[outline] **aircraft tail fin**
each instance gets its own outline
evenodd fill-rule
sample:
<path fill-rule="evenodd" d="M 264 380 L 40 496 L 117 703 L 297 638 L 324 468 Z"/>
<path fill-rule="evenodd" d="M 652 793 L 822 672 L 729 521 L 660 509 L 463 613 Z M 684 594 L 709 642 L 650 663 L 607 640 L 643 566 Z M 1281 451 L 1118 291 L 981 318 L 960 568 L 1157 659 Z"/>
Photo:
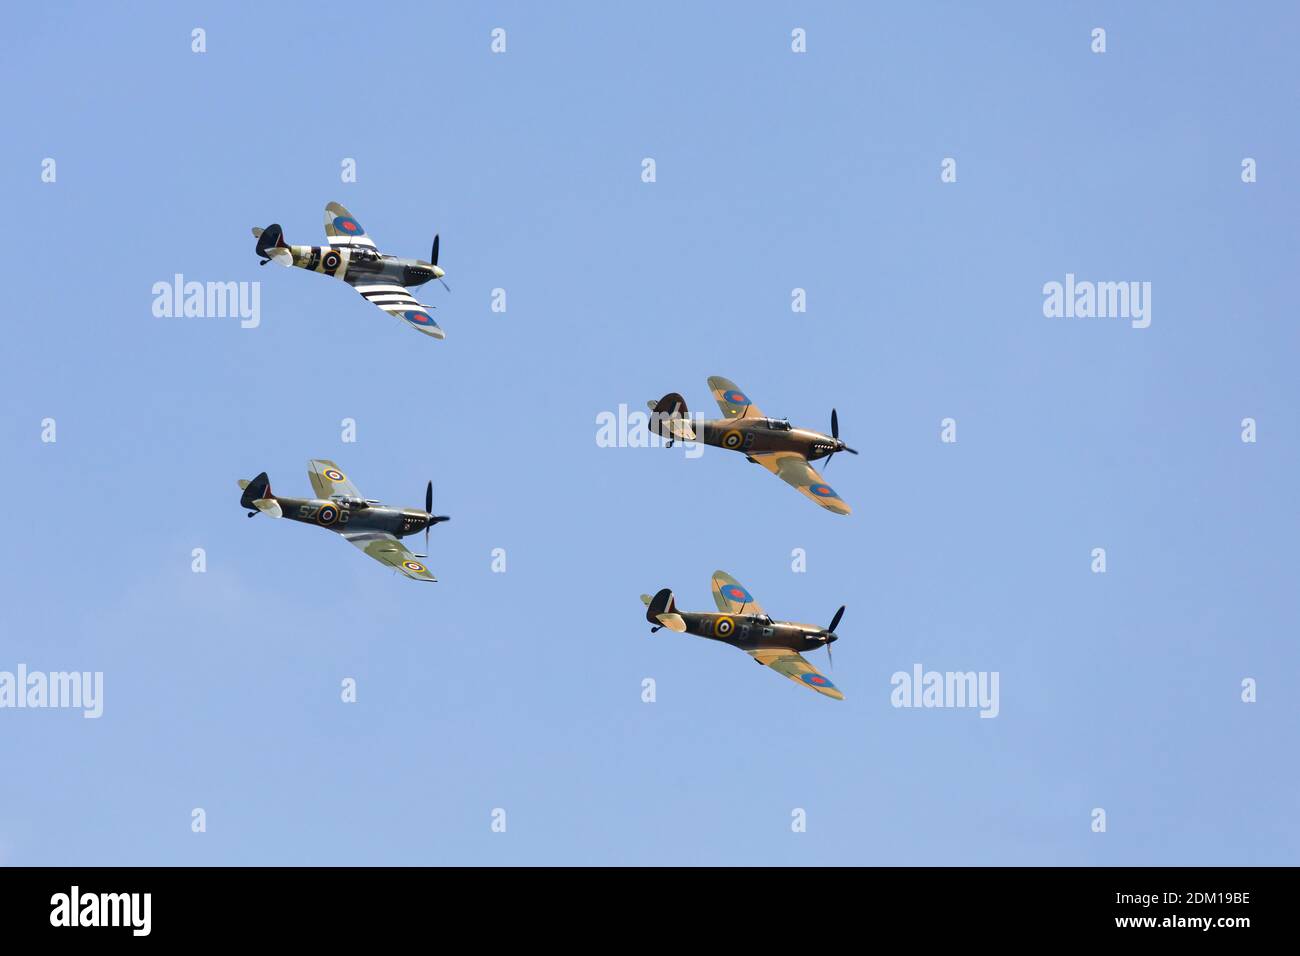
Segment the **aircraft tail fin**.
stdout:
<path fill-rule="evenodd" d="M 655 631 L 661 626 L 677 632 L 684 632 L 686 628 L 685 622 L 677 611 L 675 604 L 675 598 L 671 589 L 666 588 L 659 591 L 648 603 L 646 617 L 651 624 L 656 625 Z"/>
<path fill-rule="evenodd" d="M 655 413 L 672 416 L 672 415 L 687 416 L 688 410 L 684 397 L 678 393 L 672 392 L 657 401 L 652 400 L 647 403 L 651 411 Z"/>
<path fill-rule="evenodd" d="M 253 509 L 250 516 L 259 512 L 268 514 L 273 517 L 281 517 L 283 513 L 281 508 L 272 491 L 267 473 L 263 472 L 250 481 L 242 479 L 239 483 L 243 490 L 240 503 L 244 508 Z"/>
<path fill-rule="evenodd" d="M 673 439 L 692 438 L 693 434 L 688 417 L 689 413 L 684 397 L 678 393 L 672 392 L 657 401 L 651 401 L 647 403 L 651 411 L 650 430 L 664 438 Z"/>
<path fill-rule="evenodd" d="M 283 236 L 282 227 L 278 224 L 272 224 L 264 229 L 253 228 L 253 233 L 257 237 L 256 252 L 265 260 L 273 260 L 285 265 L 292 265 L 292 257 L 289 246 Z"/>

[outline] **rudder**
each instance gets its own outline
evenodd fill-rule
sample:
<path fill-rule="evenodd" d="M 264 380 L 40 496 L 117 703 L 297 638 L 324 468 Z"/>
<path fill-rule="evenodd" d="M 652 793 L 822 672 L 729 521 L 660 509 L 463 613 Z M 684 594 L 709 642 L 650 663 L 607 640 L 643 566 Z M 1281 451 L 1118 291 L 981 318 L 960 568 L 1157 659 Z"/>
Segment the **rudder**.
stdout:
<path fill-rule="evenodd" d="M 273 499 L 274 497 L 269 481 L 269 477 L 265 471 L 250 481 L 240 483 L 244 491 L 241 497 L 241 505 L 246 508 L 255 508 L 254 502 L 261 499 Z"/>
<path fill-rule="evenodd" d="M 649 603 L 646 616 L 648 621 L 653 624 L 659 624 L 658 615 L 666 613 L 676 613 L 675 598 L 670 588 L 664 588 L 657 592 Z"/>
<path fill-rule="evenodd" d="M 685 399 L 681 394 L 673 392 L 667 394 L 657 402 L 651 401 L 647 403 L 651 411 L 649 427 L 652 432 L 668 439 L 690 437 L 688 425 L 673 423 L 686 418 L 689 414 Z"/>
<path fill-rule="evenodd" d="M 250 517 L 260 512 L 276 518 L 283 517 L 283 512 L 271 489 L 267 473 L 263 472 L 250 481 L 240 480 L 239 484 L 243 490 L 240 503 L 245 509 L 252 509 L 249 513 Z"/>

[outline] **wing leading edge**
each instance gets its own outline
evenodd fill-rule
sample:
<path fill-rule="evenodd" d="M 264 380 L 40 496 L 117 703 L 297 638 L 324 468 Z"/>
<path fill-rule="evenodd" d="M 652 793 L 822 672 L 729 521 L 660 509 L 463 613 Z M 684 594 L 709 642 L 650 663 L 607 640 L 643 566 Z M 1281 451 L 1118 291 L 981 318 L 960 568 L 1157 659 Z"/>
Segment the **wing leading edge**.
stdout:
<path fill-rule="evenodd" d="M 751 458 L 822 507 L 836 514 L 846 515 L 851 513 L 851 508 L 824 480 L 805 458 L 795 452 L 769 452 L 752 455 Z"/>
<path fill-rule="evenodd" d="M 720 376 L 710 376 L 707 381 L 715 400 L 726 418 L 755 417 L 763 417 L 762 413 L 738 387 L 730 380 Z"/>
<path fill-rule="evenodd" d="M 367 235 L 363 227 L 347 209 L 338 203 L 331 202 L 325 207 L 324 218 L 325 231 L 328 244 L 333 248 L 351 248 L 376 250 L 375 244 Z"/>
<path fill-rule="evenodd" d="M 337 464 L 329 460 L 310 460 L 308 475 L 316 498 L 327 499 L 337 495 L 352 498 L 363 497 L 359 491 L 339 468 Z"/>
<path fill-rule="evenodd" d="M 822 674 L 811 664 L 795 651 L 786 649 L 758 649 L 748 651 L 756 660 L 794 681 L 832 699 L 843 700 L 844 696 L 828 677 Z"/>
<path fill-rule="evenodd" d="M 414 329 L 437 339 L 445 339 L 445 333 L 432 317 L 431 313 L 435 307 L 421 303 L 413 297 L 406 288 L 393 282 L 353 283 L 353 288 L 365 299 L 383 311 L 403 321 Z"/>
<path fill-rule="evenodd" d="M 436 582 L 436 578 L 421 561 L 400 543 L 396 537 L 385 532 L 362 532 L 352 533 L 344 532 L 342 536 L 352 544 L 371 557 L 397 570 L 407 577 L 417 581 Z"/>
<path fill-rule="evenodd" d="M 720 612 L 726 614 L 739 614 L 766 615 L 765 609 L 753 598 L 751 593 L 733 577 L 725 571 L 717 570 L 712 577 L 712 591 L 715 602 Z"/>

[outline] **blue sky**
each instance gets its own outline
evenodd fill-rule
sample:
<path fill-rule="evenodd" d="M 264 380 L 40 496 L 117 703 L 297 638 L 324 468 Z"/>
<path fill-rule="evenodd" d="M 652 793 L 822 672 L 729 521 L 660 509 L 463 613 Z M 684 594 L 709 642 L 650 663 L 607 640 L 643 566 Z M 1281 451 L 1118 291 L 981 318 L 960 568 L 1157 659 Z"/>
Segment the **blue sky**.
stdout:
<path fill-rule="evenodd" d="M 123 17 L 92 3 L 21 7 L 1 40 L 7 137 L 0 159 L 11 231 L 1 445 L 9 476 L 0 669 L 103 671 L 104 716 L 92 721 L 71 710 L 0 710 L 0 864 L 1295 864 L 1300 837 L 1295 818 L 1297 356 L 1294 7 L 1193 4 L 659 4 L 653 9 L 593 4 L 419 4 L 368 21 L 351 7 L 152 5 Z M 767 412 L 826 429 L 832 406 L 859 457 L 837 456 L 826 475 L 855 513 L 832 517 L 734 454 L 596 447 L 596 415 L 676 390 L 705 412 L 709 374 L 730 376 Z M 267 470 L 278 493 L 305 495 L 309 457 L 335 458 L 369 497 L 415 506 L 428 479 L 449 522 L 433 532 L 433 587 L 402 580 L 322 531 L 242 515 L 235 480 Z M 280 221 L 290 242 L 321 243 L 322 206 L 333 199 L 349 207 L 386 252 L 424 257 L 437 230 L 452 292 L 426 290 L 447 341 L 426 340 L 325 279 L 257 264 L 249 227 Z M 843 704 L 804 691 L 729 648 L 647 627 L 637 594 L 670 585 L 684 608 L 707 609 L 713 569 L 728 569 L 778 618 L 822 622 L 847 603 L 833 670 Z M 924 668 L 1000 673 L 1000 715 L 891 707 L 891 674 Z M 1065 278 L 1152 283 L 1152 324 L 1044 318 L 1042 286 Z M 261 281 L 261 322 L 153 317 L 151 286 L 178 273 L 193 281 Z M 807 29 L 807 54 L 790 52 L 792 28 Z M 492 28 L 507 30 L 507 53 L 489 52 Z M 358 703 L 339 701 L 344 677 L 358 681 Z M 1107 53 L 1090 52 L 1092 28 L 1107 29 Z M 1258 161 L 1258 183 L 1241 182 L 1242 158 Z M 807 313 L 790 311 L 792 288 L 807 289 Z M 957 443 L 938 440 L 943 418 L 957 420 Z M 957 160 L 957 183 L 939 182 L 944 157 Z M 1258 442 L 1241 442 L 1242 418 L 1258 421 Z M 1107 549 L 1107 573 L 1090 572 L 1094 547 Z M 193 28 L 206 29 L 207 53 L 190 52 Z M 190 572 L 194 547 L 206 549 L 207 573 Z M 341 419 L 356 419 L 357 442 L 341 442 Z M 492 809 L 506 809 L 507 832 L 490 832 Z M 507 312 L 489 310 L 493 288 L 507 290 Z M 656 159 L 657 182 L 641 182 L 642 158 Z"/>

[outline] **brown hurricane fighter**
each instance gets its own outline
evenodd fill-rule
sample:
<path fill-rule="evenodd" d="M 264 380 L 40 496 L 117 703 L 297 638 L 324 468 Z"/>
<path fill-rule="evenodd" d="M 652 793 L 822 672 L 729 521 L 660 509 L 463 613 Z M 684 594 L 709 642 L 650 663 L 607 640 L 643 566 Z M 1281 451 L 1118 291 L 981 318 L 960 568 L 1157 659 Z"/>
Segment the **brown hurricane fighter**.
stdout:
<path fill-rule="evenodd" d="M 725 418 L 718 420 L 691 421 L 683 396 L 674 392 L 648 404 L 652 412 L 651 429 L 670 441 L 696 441 L 746 454 L 747 460 L 761 465 L 816 503 L 833 513 L 847 515 L 852 510 L 809 463 L 824 457 L 828 463 L 832 455 L 841 451 L 859 454 L 838 438 L 838 414 L 832 410 L 830 435 L 794 427 L 787 420 L 767 418 L 734 383 L 720 375 L 708 378 L 709 387 Z"/>
<path fill-rule="evenodd" d="M 767 665 L 780 674 L 836 700 L 843 700 L 844 696 L 829 679 L 803 658 L 799 652 L 825 647 L 830 658 L 830 645 L 839 638 L 834 632 L 846 609 L 841 605 L 828 627 L 792 622 L 774 621 L 754 599 L 747 589 L 726 572 L 720 570 L 713 573 L 712 591 L 719 613 L 683 612 L 677 609 L 672 591 L 666 588 L 653 595 L 642 595 L 641 599 L 647 606 L 646 618 L 653 625 L 652 634 L 662 628 L 716 640 L 746 651 L 760 664 Z"/>
<path fill-rule="evenodd" d="M 428 528 L 451 518 L 432 514 L 432 481 L 427 485 L 424 510 L 386 506 L 372 499 L 365 499 L 333 461 L 313 460 L 309 462 L 309 475 L 315 498 L 292 498 L 274 495 L 265 471 L 250 481 L 240 479 L 241 505 L 249 510 L 249 518 L 262 513 L 324 528 L 337 533 L 371 557 L 418 581 L 435 582 L 436 578 L 418 558 L 428 557 Z M 399 538 L 425 530 L 425 554 L 414 554 L 401 544 Z"/>

